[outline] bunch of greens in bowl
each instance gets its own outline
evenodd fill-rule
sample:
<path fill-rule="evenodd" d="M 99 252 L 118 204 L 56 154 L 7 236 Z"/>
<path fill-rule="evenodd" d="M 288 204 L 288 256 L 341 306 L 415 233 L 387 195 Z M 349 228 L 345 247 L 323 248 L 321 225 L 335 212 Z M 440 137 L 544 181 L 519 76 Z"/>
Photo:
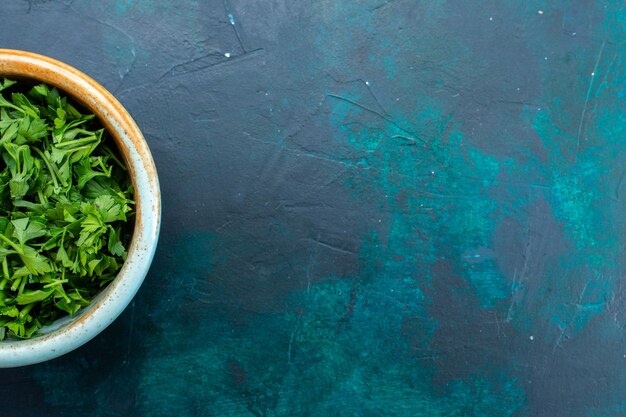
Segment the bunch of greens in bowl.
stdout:
<path fill-rule="evenodd" d="M 77 105 L 46 84 L 29 85 L 25 82 L 3 79 L 0 84 L 0 340 L 6 337 L 31 338 L 40 329 L 65 315 L 73 315 L 89 304 L 96 294 L 116 277 L 127 255 L 126 248 L 132 233 L 134 211 L 133 190 L 127 170 L 117 155 L 106 132 L 92 114 L 83 114 Z"/>

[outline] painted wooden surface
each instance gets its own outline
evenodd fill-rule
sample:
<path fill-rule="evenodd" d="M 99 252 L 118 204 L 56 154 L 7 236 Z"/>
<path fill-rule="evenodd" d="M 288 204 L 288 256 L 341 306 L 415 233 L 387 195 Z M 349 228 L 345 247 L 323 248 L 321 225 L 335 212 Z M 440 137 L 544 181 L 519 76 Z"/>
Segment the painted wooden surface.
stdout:
<path fill-rule="evenodd" d="M 626 296 L 626 181 L 626 82 L 625 77 L 626 5 L 620 1 L 303 0 L 123 0 L 55 1 L 5 1 L 0 10 L 0 46 L 34 51 L 60 59 L 88 73 L 112 91 L 138 121 L 154 154 L 163 190 L 163 229 L 154 265 L 135 301 L 111 328 L 80 350 L 45 364 L 1 372 L 2 416 L 504 416 L 597 417 L 626 415 Z"/>

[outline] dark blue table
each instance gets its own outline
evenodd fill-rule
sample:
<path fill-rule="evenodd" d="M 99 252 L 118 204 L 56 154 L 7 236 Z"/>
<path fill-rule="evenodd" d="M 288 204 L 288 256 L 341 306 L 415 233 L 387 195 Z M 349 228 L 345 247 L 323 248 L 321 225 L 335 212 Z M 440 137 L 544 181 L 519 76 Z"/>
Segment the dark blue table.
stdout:
<path fill-rule="evenodd" d="M 622 0 L 591 1 L 241 0 L 155 0 L 57 1 L 4 1 L 0 10 L 0 47 L 30 50 L 60 59 L 85 71 L 113 92 L 135 117 L 152 148 L 163 190 L 163 233 L 153 267 L 135 301 L 115 324 L 86 346 L 57 360 L 25 368 L 0 371 L 1 416 L 266 416 L 494 416 L 601 417 L 626 415 L 626 238 L 626 75 L 625 70 L 626 6 Z"/>

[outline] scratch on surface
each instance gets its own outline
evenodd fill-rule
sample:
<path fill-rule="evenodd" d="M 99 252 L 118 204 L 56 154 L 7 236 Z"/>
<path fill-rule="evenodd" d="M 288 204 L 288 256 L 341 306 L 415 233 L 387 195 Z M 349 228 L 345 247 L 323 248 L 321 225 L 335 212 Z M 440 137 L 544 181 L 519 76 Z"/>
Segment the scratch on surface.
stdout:
<path fill-rule="evenodd" d="M 328 71 L 324 71 L 326 75 L 334 81 L 339 84 L 349 84 L 357 82 L 363 84 L 370 94 L 375 101 L 379 108 L 386 117 L 391 118 L 391 116 L 382 105 L 371 87 L 370 83 L 366 81 L 362 78 L 358 78 L 346 80 L 341 80 L 334 76 Z"/>
<path fill-rule="evenodd" d="M 516 267 L 514 270 L 512 283 L 511 284 L 511 288 L 512 292 L 510 305 L 507 313 L 506 322 L 510 322 L 512 320 L 513 314 L 513 309 L 515 306 L 517 299 L 517 290 L 518 292 L 517 286 L 519 285 L 520 281 L 518 277 L 518 272 Z"/>
<path fill-rule="evenodd" d="M 298 315 L 295 326 L 294 327 L 290 335 L 290 338 L 288 346 L 287 357 L 287 364 L 291 366 L 292 360 L 293 344 L 297 333 L 300 331 L 300 328 L 302 324 L 302 320 L 300 315 Z"/>
<path fill-rule="evenodd" d="M 316 245 L 344 254 L 355 255 L 355 253 L 351 251 L 334 246 L 330 244 L 324 242 L 320 240 L 319 236 L 317 239 L 308 238 L 304 239 L 304 240 L 312 242 Z"/>
<path fill-rule="evenodd" d="M 395 124 L 393 121 L 389 120 L 389 118 L 380 112 L 364 105 L 350 99 L 334 94 L 327 94 L 328 97 L 330 97 L 346 102 L 362 109 L 366 111 L 374 114 L 390 122 Z"/>
<path fill-rule="evenodd" d="M 430 144 L 424 140 L 420 138 L 415 138 L 403 135 L 395 135 L 390 138 L 392 139 L 403 139 L 408 142 L 409 145 L 415 145 L 418 141 L 428 146 Z"/>
<path fill-rule="evenodd" d="M 555 342 L 555 344 L 552 351 L 552 355 L 556 354 L 557 349 L 562 347 L 561 343 L 565 336 L 566 330 L 567 332 L 568 325 L 562 325 L 564 326 L 559 325 L 559 329 L 560 331 L 558 336 Z"/>
<path fill-rule="evenodd" d="M 28 5 L 28 10 L 27 8 L 26 14 L 30 14 L 32 12 L 33 8 L 33 7 L 37 2 L 34 0 L 24 0 L 26 1 Z M 71 6 L 74 0 L 70 0 L 70 1 L 63 3 L 67 6 Z M 40 3 L 43 1 L 39 0 L 39 4 Z M 44 1 L 46 0 L 42 0 Z"/>
<path fill-rule="evenodd" d="M 253 57 L 264 51 L 263 47 L 226 59 L 221 59 L 218 61 L 196 67 L 185 69 L 200 61 L 204 60 L 210 57 L 222 57 L 221 54 L 214 52 L 177 64 L 171 67 L 151 84 L 154 84 L 159 82 L 166 78 L 172 78 L 181 76 L 228 64 L 236 63 L 245 58 Z M 184 69 L 182 71 L 178 72 L 175 71 L 180 68 Z"/>
<path fill-rule="evenodd" d="M 520 288 L 519 287 L 522 283 L 526 281 L 529 270 L 529 260 L 531 256 L 532 240 L 531 230 L 532 222 L 529 220 L 527 231 L 527 238 L 523 253 L 524 261 L 521 272 L 519 274 L 516 267 L 514 271 L 513 282 L 511 283 L 512 291 L 510 306 L 507 313 L 506 322 L 510 322 L 513 318 L 513 310 L 519 301 L 520 296 L 519 295 Z"/>
<path fill-rule="evenodd" d="M 419 360 L 425 360 L 434 361 L 438 359 L 442 355 L 433 354 L 431 355 L 423 355 L 414 357 L 414 359 Z"/>
<path fill-rule="evenodd" d="M 507 100 L 497 100 L 498 103 L 509 104 L 518 105 L 522 105 L 536 107 L 541 107 L 541 105 L 535 103 L 523 101 Z"/>
<path fill-rule="evenodd" d="M 580 146 L 580 141 L 583 130 L 584 121 L 594 81 L 604 49 L 606 44 L 606 40 L 604 40 L 600 48 L 589 83 L 581 115 L 579 124 L 577 137 L 576 150 L 575 154 L 577 159 L 578 155 Z"/>
<path fill-rule="evenodd" d="M 119 89 L 123 86 L 125 77 L 132 71 L 135 65 L 137 58 L 136 50 L 135 49 L 133 45 L 131 48 L 131 53 L 133 58 L 130 65 L 129 65 L 123 73 L 119 73 L 120 77 L 120 81 L 117 87 L 113 90 L 112 94 L 116 94 Z"/>
<path fill-rule="evenodd" d="M 173 73 L 177 68 L 192 64 L 205 58 L 212 55 L 217 55 L 222 56 L 221 54 L 215 53 L 205 55 L 175 65 L 171 67 L 155 80 L 124 89 L 116 92 L 119 94 L 127 93 L 139 89 L 146 88 L 150 88 L 159 82 L 169 78 L 173 78 L 204 70 L 211 68 L 215 68 L 224 65 L 241 62 L 245 59 L 255 57 L 260 53 L 264 52 L 264 48 L 260 48 L 229 58 L 231 59 L 223 59 L 218 62 L 199 67 L 195 67 L 191 70 L 178 73 Z"/>
<path fill-rule="evenodd" d="M 421 191 L 420 194 L 427 198 L 432 199 L 438 198 L 447 199 L 457 199 L 466 200 L 483 198 L 480 193 L 474 194 L 459 194 L 457 193 L 453 194 L 449 194 L 437 192 L 429 191 Z M 427 177 L 430 175 L 425 175 L 422 177 Z M 407 177 L 405 176 L 398 176 L 401 177 Z"/>
<path fill-rule="evenodd" d="M 493 312 L 492 311 L 497 329 L 497 330 L 498 337 L 501 333 L 505 339 L 507 337 L 506 334 L 501 328 L 497 313 Z"/>
<path fill-rule="evenodd" d="M 244 44 L 237 28 L 237 24 L 235 20 L 234 15 L 231 13 L 227 0 L 223 0 L 223 2 L 224 8 L 228 18 L 229 22 L 233 28 L 235 34 L 241 49 L 244 53 L 248 53 L 248 52 Z"/>
<path fill-rule="evenodd" d="M 361 80 L 364 84 L 366 88 L 374 99 L 378 106 L 381 110 L 387 117 L 391 118 L 390 114 L 385 109 L 380 102 L 377 96 L 373 91 L 369 82 Z"/>
<path fill-rule="evenodd" d="M 299 203 L 287 204 L 282 204 L 279 206 L 287 210 L 301 209 L 324 208 L 328 207 L 326 204 L 322 203 L 313 203 L 297 202 Z"/>
<path fill-rule="evenodd" d="M 615 200 L 618 201 L 620 200 L 620 190 L 622 186 L 624 180 L 625 174 L 626 176 L 626 171 L 622 171 L 619 178 L 615 191 Z"/>
<path fill-rule="evenodd" d="M 286 152 L 293 155 L 300 157 L 304 157 L 322 160 L 347 167 L 352 167 L 352 161 L 348 160 L 342 160 L 307 152 L 299 152 L 295 150 L 287 148 L 284 144 L 276 143 L 267 141 L 263 141 L 255 137 L 248 132 L 244 131 L 242 133 L 252 141 L 266 145 L 277 147 Z"/>
<path fill-rule="evenodd" d="M 375 12 L 380 10 L 392 4 L 394 2 L 389 0 L 381 4 L 376 6 L 372 9 L 372 12 Z"/>
<path fill-rule="evenodd" d="M 574 311 L 571 317 L 568 322 L 564 325 L 559 327 L 560 331 L 559 335 L 556 340 L 554 345 L 552 354 L 554 355 L 557 349 L 562 347 L 562 340 L 567 337 L 566 332 L 570 325 L 570 323 L 574 322 L 578 316 L 581 309 L 584 309 L 585 305 L 583 302 L 584 297 L 590 283 L 590 281 L 586 281 L 578 296 L 576 301 L 573 303 L 567 304 L 575 307 Z M 593 279 L 595 280 L 603 278 L 597 275 Z"/>
<path fill-rule="evenodd" d="M 600 84 L 600 86 L 604 85 L 606 82 L 608 78 L 608 75 L 612 72 L 616 59 L 620 54 L 617 52 L 615 52 L 607 69 Z"/>
<path fill-rule="evenodd" d="M 310 293 L 311 285 L 311 276 L 312 270 L 317 262 L 318 256 L 318 247 L 314 245 L 313 252 L 310 256 L 308 265 L 306 269 L 306 273 L 307 285 L 306 293 L 308 294 Z M 318 240 L 319 238 L 319 233 L 318 235 Z"/>
<path fill-rule="evenodd" d="M 296 128 L 293 132 L 285 136 L 284 140 L 288 141 L 297 136 L 307 125 L 311 120 L 314 117 L 321 111 L 323 103 L 324 103 L 324 99 L 321 99 L 315 107 L 312 112 L 308 114 Z"/>
<path fill-rule="evenodd" d="M 216 229 L 215 228 L 215 232 L 217 232 L 227 227 L 233 223 L 233 221 L 231 220 L 229 220 L 223 224 Z"/>
<path fill-rule="evenodd" d="M 70 10 L 82 17 L 86 17 L 86 18 L 94 21 L 102 25 L 106 26 L 115 30 L 122 34 L 126 37 L 131 41 L 131 47 L 134 52 L 136 43 L 134 38 L 124 30 L 115 25 L 97 18 L 88 14 L 84 14 L 80 13 L 71 7 L 69 7 Z"/>
<path fill-rule="evenodd" d="M 560 332 L 555 342 L 552 353 L 554 355 L 557 349 L 562 347 L 561 343 L 565 336 L 565 334 L 568 328 L 570 323 L 574 321 L 578 315 L 578 307 L 574 312 L 569 322 L 562 326 L 559 326 Z M 575 306 L 580 306 L 581 304 L 589 284 L 589 281 L 586 281 L 578 297 L 577 303 L 575 303 Z"/>
<path fill-rule="evenodd" d="M 230 249 L 226 249 L 227 253 L 234 258 L 238 260 L 243 264 L 244 264 L 252 271 L 256 270 L 256 266 L 252 263 L 248 261 L 241 256 L 237 254 L 234 250 L 229 248 Z"/>
<path fill-rule="evenodd" d="M 407 130 L 401 127 L 394 121 L 388 116 L 376 110 L 359 103 L 355 101 L 339 95 L 333 94 L 327 94 L 327 96 L 350 104 L 375 115 L 376 115 L 389 123 L 394 126 L 401 131 L 411 136 L 412 139 L 419 140 L 425 143 L 429 143 L 422 139 L 417 135 L 413 132 Z"/>
<path fill-rule="evenodd" d="M 188 294 L 189 298 L 202 304 L 206 304 L 207 305 L 211 304 L 211 299 L 212 293 L 208 290 L 204 290 L 197 288 L 198 282 L 196 278 L 190 277 L 190 284 L 188 288 Z"/>
<path fill-rule="evenodd" d="M 122 86 L 125 78 L 133 69 L 135 65 L 137 59 L 136 46 L 136 41 L 134 37 L 124 30 L 117 26 L 111 23 L 105 21 L 93 16 L 86 14 L 81 13 L 71 7 L 72 3 L 68 3 L 68 9 L 81 17 L 85 17 L 101 25 L 105 26 L 114 30 L 120 33 L 124 36 L 130 40 L 130 52 L 132 56 L 132 60 L 130 64 L 126 67 L 125 71 L 118 73 L 120 80 L 119 84 L 113 91 L 114 95 Z M 31 7 L 31 1 L 29 1 L 29 8 L 28 13 L 30 13 Z"/>
<path fill-rule="evenodd" d="M 608 67 L 606 71 L 604 71 L 604 77 L 603 75 L 602 81 L 597 84 L 598 86 L 595 94 L 599 94 L 603 87 L 607 85 L 607 80 L 609 75 L 613 70 L 614 65 L 617 58 L 620 54 L 617 52 L 615 52 Z M 591 115 L 595 114 L 598 104 L 598 100 L 595 100 L 593 108 L 591 111 Z M 589 116 L 590 118 L 593 116 Z"/>

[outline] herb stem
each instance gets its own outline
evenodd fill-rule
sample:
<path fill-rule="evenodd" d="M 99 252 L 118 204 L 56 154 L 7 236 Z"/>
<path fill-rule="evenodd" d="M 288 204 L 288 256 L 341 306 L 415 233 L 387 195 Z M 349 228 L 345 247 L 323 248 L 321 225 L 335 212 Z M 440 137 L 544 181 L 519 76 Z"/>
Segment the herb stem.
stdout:
<path fill-rule="evenodd" d="M 119 159 L 109 147 L 105 146 L 104 148 L 105 154 L 109 156 L 112 160 L 116 162 L 118 166 L 122 168 L 122 170 L 127 171 L 127 169 L 126 167 Z"/>
<path fill-rule="evenodd" d="M 2 262 L 2 267 L 4 278 L 3 283 L 5 284 L 0 284 L 0 290 L 3 289 L 4 289 L 4 285 L 6 285 L 6 282 L 4 281 L 8 281 L 10 278 L 10 274 L 9 274 L 7 257 L 5 255 L 5 257 Z"/>
<path fill-rule="evenodd" d="M 19 318 L 22 319 L 28 315 L 28 314 L 32 309 L 35 305 L 37 303 L 31 303 L 29 304 L 28 304 L 22 308 L 19 314 Z"/>
<path fill-rule="evenodd" d="M 24 114 L 25 112 L 23 109 L 9 102 L 0 95 L 0 107 L 7 107 L 15 110 L 20 112 Z"/>
<path fill-rule="evenodd" d="M 49 171 L 55 187 L 59 187 L 56 177 L 60 176 L 59 175 L 58 172 L 54 166 L 54 168 L 48 159 L 42 151 L 35 147 L 32 149 L 35 149 L 37 153 L 41 156 Z"/>
<path fill-rule="evenodd" d="M 7 243 L 19 254 L 23 254 L 23 251 L 20 246 L 19 246 L 13 242 L 5 236 L 4 235 L 0 233 L 0 239 Z"/>
<path fill-rule="evenodd" d="M 98 141 L 98 138 L 95 136 L 90 136 L 92 137 L 87 137 L 82 139 L 78 139 L 64 142 L 57 143 L 55 146 L 58 148 L 65 148 L 71 146 L 89 144 Z"/>
<path fill-rule="evenodd" d="M 65 279 L 59 279 L 61 280 L 56 280 L 43 286 L 43 288 L 50 288 L 58 286 L 60 286 L 65 283 L 69 282 L 69 280 Z"/>

